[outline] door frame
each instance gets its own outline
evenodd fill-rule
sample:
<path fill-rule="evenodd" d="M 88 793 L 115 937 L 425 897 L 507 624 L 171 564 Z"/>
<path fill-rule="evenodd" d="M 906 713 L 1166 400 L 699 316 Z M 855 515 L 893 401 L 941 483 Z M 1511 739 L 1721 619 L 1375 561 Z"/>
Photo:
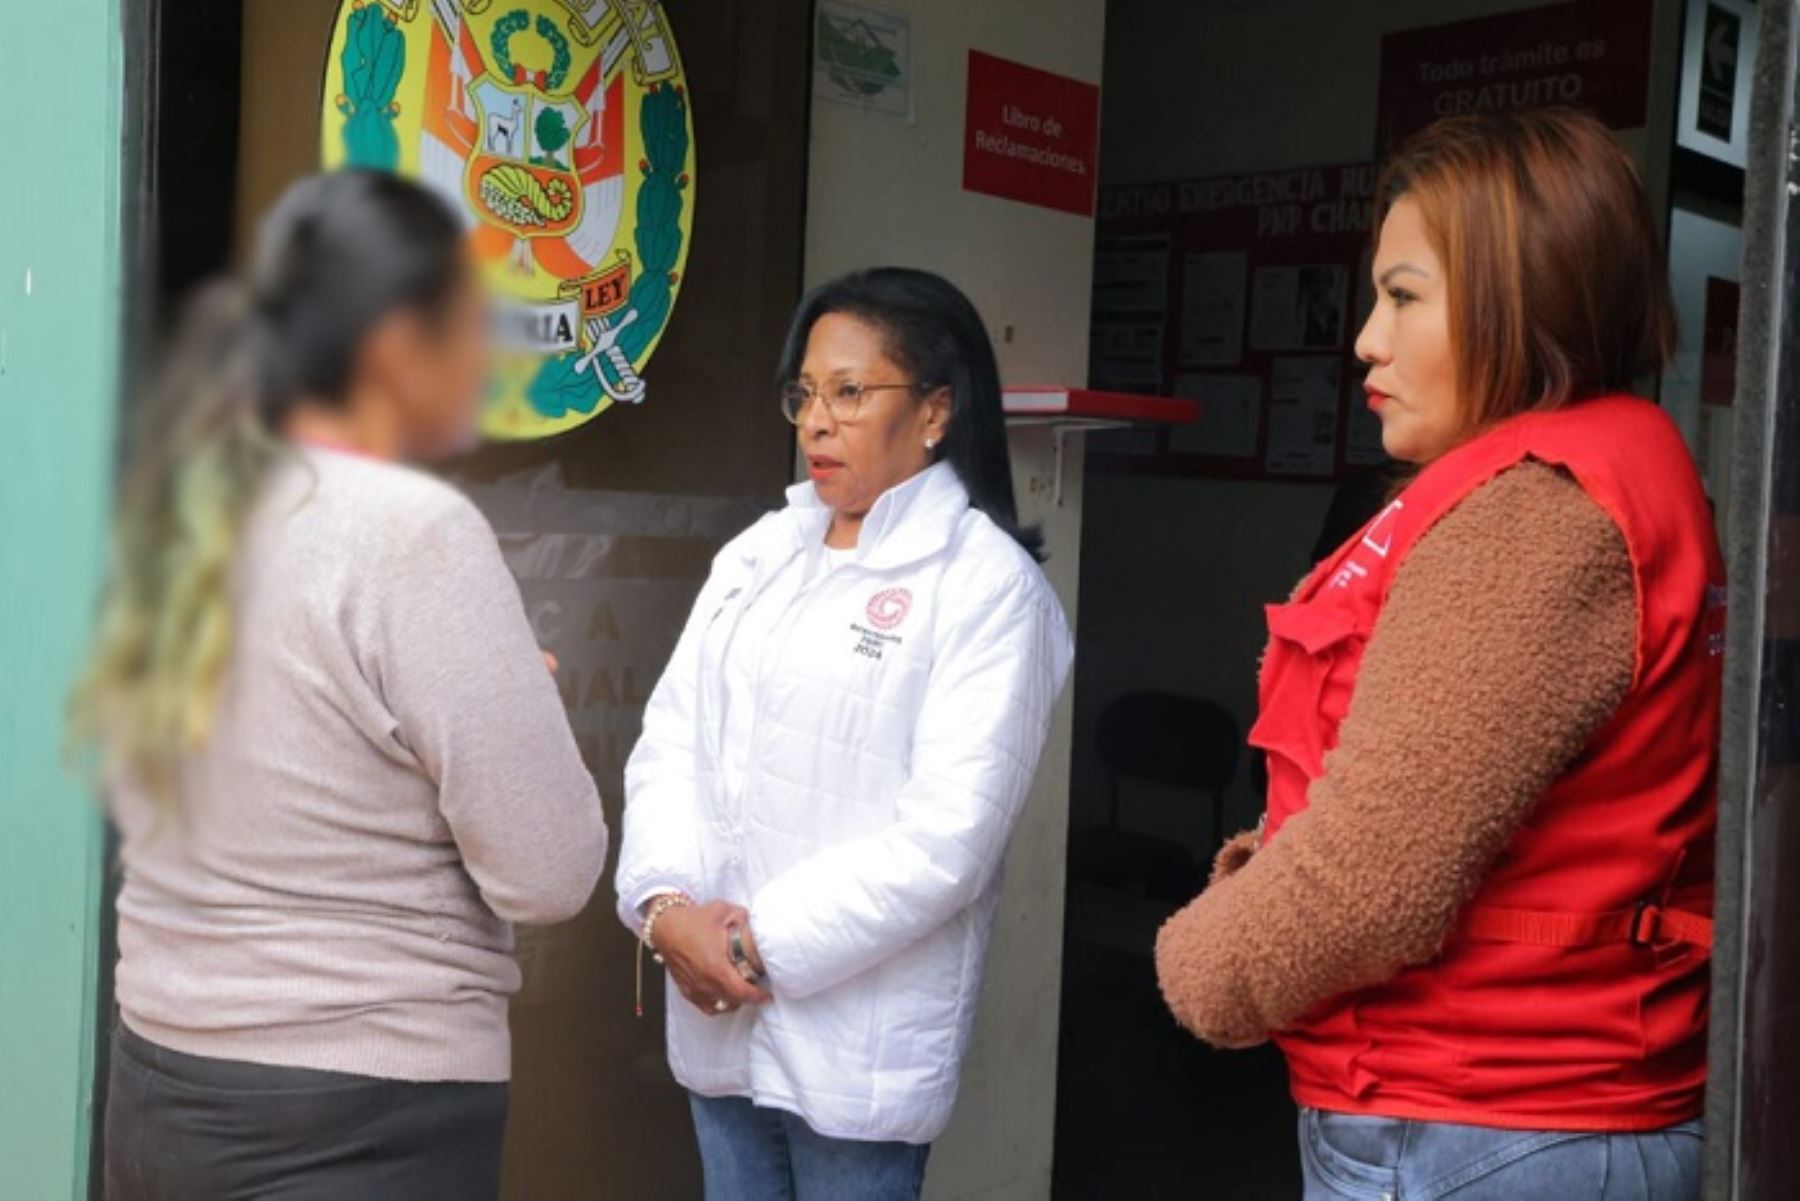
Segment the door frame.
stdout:
<path fill-rule="evenodd" d="M 88 778 L 72 770 L 64 755 L 66 697 L 85 650 L 102 569 L 113 474 L 124 259 L 125 164 L 134 151 L 126 120 L 124 0 L 64 0 L 54 5 L 13 5 L 6 10 L 8 44 L 23 47 L 0 80 L 8 109 L 51 119 L 16 122 L 8 142 L 7 177 L 56 185 L 0 189 L 0 406 L 8 415 L 8 436 L 0 441 L 0 591 L 6 598 L 0 629 L 0 968 L 0 1154 L 8 1195 L 76 1201 L 89 1195 L 102 903 L 102 825 Z"/>
<path fill-rule="evenodd" d="M 1792 1043 L 1784 1039 L 1782 1013 L 1800 1004 L 1800 976 L 1779 966 L 1793 959 L 1794 936 L 1783 937 L 1781 915 L 1800 902 L 1800 816 L 1791 802 L 1797 748 L 1788 707 L 1800 625 L 1784 610 L 1800 599 L 1783 579 L 1800 569 L 1793 540 L 1800 472 L 1800 330 L 1794 327 L 1800 300 L 1800 162 L 1796 156 L 1797 91 L 1794 0 L 1766 0 L 1760 5 L 1759 60 L 1755 70 L 1745 208 L 1745 260 L 1728 536 L 1729 609 L 1720 772 L 1719 852 L 1711 1019 L 1706 1197 L 1734 1201 L 1780 1201 L 1800 1179 L 1800 1147 L 1790 1134 L 1800 1110 L 1800 1072 L 1771 1070 Z"/>

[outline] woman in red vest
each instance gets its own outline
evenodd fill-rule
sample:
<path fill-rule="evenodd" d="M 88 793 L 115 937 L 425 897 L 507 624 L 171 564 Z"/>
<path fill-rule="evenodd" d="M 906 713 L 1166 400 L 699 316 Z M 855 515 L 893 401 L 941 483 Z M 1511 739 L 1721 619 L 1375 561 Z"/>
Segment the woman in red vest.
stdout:
<path fill-rule="evenodd" d="M 1262 826 L 1226 847 L 1210 888 L 1164 927 L 1156 949 L 1166 1002 L 1189 1030 L 1217 1046 L 1281 1045 L 1299 1106 L 1307 1198 L 1687 1199 L 1699 1197 L 1724 576 L 1707 500 L 1675 424 L 1625 389 L 1666 365 L 1675 339 L 1672 306 L 1648 207 L 1634 164 L 1597 120 L 1564 111 L 1443 121 L 1400 150 L 1377 197 L 1376 306 L 1356 345 L 1387 452 L 1418 469 L 1392 503 L 1268 612 L 1270 637 L 1251 742 L 1268 755 L 1268 807 Z"/>

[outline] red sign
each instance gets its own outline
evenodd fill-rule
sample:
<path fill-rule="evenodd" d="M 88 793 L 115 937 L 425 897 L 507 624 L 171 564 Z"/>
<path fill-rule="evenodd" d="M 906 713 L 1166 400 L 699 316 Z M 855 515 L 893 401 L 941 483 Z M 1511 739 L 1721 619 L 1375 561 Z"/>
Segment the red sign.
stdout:
<path fill-rule="evenodd" d="M 580 295 L 584 319 L 609 316 L 624 307 L 630 299 L 631 265 L 629 260 L 619 262 L 615 267 L 575 283 L 563 285 L 561 292 L 565 295 Z"/>
<path fill-rule="evenodd" d="M 1089 217 L 1094 214 L 1099 124 L 1099 87 L 975 51 L 969 52 L 963 187 L 967 190 Z"/>
<path fill-rule="evenodd" d="M 1617 130 L 1641 127 L 1646 121 L 1652 6 L 1649 0 L 1579 0 L 1549 6 L 1386 35 L 1383 39 L 1377 148 L 1389 150 L 1408 135 L 1445 116 L 1516 111 L 1559 105 L 1589 109 Z"/>

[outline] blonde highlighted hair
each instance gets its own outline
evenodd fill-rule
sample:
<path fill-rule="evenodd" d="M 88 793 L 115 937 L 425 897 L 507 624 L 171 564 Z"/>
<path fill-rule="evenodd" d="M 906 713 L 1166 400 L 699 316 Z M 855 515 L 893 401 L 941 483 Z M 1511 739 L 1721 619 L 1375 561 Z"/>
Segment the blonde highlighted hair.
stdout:
<path fill-rule="evenodd" d="M 197 301 L 161 384 L 145 402 L 119 496 L 110 582 L 104 597 L 89 664 L 73 695 L 72 732 L 78 741 L 104 740 L 114 757 L 157 793 L 167 793 L 177 758 L 205 741 L 231 647 L 230 577 L 241 527 L 266 468 L 282 450 L 250 401 L 256 387 L 254 357 L 245 333 L 247 302 L 235 285 L 214 285 Z"/>

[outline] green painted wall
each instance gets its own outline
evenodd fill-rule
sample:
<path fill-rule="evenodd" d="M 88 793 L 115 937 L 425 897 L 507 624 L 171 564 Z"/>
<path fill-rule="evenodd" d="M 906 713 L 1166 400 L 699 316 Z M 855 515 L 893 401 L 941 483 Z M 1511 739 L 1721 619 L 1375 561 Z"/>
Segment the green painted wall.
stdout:
<path fill-rule="evenodd" d="M 61 762 L 63 698 L 83 644 L 100 565 L 110 479 L 120 267 L 122 41 L 118 0 L 0 0 L 0 39 L 8 49 L 0 76 L 0 112 L 8 113 L 0 177 L 0 578 L 0 1195 L 8 1201 L 56 1201 L 87 1196 L 96 950 L 100 897 L 100 828 L 96 809 Z"/>

